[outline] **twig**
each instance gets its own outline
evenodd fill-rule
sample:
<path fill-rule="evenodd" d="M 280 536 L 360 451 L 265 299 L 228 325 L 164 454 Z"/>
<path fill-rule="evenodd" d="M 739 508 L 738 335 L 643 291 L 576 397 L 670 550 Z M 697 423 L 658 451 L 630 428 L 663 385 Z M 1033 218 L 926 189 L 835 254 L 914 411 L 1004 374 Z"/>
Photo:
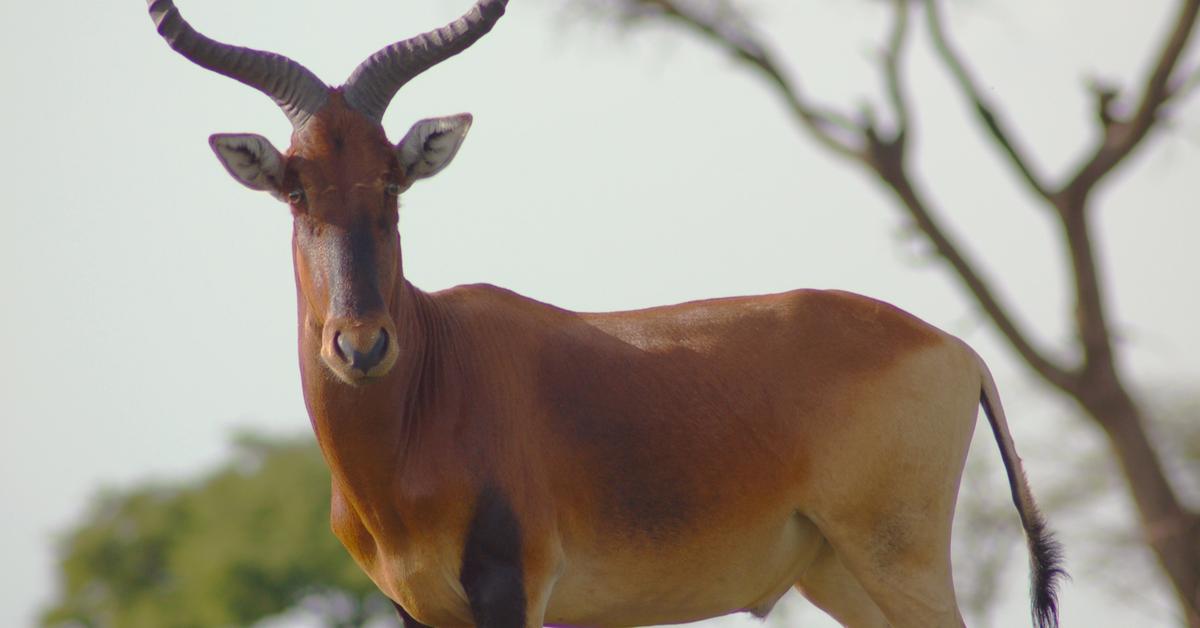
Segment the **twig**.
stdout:
<path fill-rule="evenodd" d="M 628 0 L 627 4 L 634 8 L 655 13 L 684 25 L 739 59 L 758 69 L 778 90 L 794 116 L 811 135 L 824 146 L 845 157 L 858 158 L 863 153 L 856 134 L 840 140 L 835 134 L 858 128 L 848 117 L 810 103 L 785 75 L 764 45 L 749 34 L 732 29 L 724 22 L 700 15 L 696 12 L 684 8 L 674 0 Z"/>
<path fill-rule="evenodd" d="M 1181 94 L 1180 89 L 1172 90 L 1171 80 L 1180 57 L 1194 31 L 1200 9 L 1200 0 L 1183 0 L 1174 28 L 1142 90 L 1137 110 L 1129 120 L 1116 120 L 1107 127 L 1100 143 L 1063 190 L 1063 202 L 1071 205 L 1071 209 L 1081 211 L 1086 199 L 1096 184 L 1135 149 L 1159 121 L 1159 109 L 1172 97 Z M 1195 81 L 1194 77 L 1183 84 Z"/>
<path fill-rule="evenodd" d="M 910 109 L 901 74 L 900 60 L 909 37 L 909 24 L 910 2 L 906 0 L 892 0 L 894 11 L 894 20 L 883 60 L 885 81 L 889 100 L 896 118 L 896 138 L 901 141 L 908 133 L 911 123 Z"/>
<path fill-rule="evenodd" d="M 947 37 L 940 11 L 939 0 L 924 0 L 930 34 L 936 51 L 949 70 L 962 92 L 971 102 L 978 117 L 998 144 L 1003 150 L 1024 181 L 1035 194 L 1044 199 L 1050 199 L 1050 194 L 1041 177 L 1034 170 L 1029 159 L 1019 147 L 1005 124 L 985 98 L 971 72 L 960 54 L 954 48 Z"/>

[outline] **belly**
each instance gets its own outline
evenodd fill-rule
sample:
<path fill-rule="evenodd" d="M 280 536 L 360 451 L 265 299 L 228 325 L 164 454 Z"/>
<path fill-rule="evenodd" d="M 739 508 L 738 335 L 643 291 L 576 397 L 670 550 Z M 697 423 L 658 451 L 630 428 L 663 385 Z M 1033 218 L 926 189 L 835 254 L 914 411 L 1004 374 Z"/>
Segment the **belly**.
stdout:
<path fill-rule="evenodd" d="M 689 622 L 739 611 L 749 611 L 762 616 L 791 588 L 814 559 L 824 540 L 812 522 L 796 513 L 746 527 L 729 528 L 715 527 L 700 534 L 657 542 L 620 546 L 619 541 L 610 546 L 602 541 L 585 548 L 566 548 L 565 569 L 555 585 L 547 606 L 547 624 L 625 626 Z"/>

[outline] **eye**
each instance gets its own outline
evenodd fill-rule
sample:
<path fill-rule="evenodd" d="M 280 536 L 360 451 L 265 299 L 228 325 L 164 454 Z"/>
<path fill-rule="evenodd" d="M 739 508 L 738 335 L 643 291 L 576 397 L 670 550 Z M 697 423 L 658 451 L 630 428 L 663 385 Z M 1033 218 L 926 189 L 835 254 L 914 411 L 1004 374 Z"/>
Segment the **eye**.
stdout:
<path fill-rule="evenodd" d="M 289 202 L 293 204 L 297 204 L 301 202 L 304 198 L 304 192 L 301 188 L 297 188 L 288 193 L 288 198 Z"/>
<path fill-rule="evenodd" d="M 394 182 L 386 185 L 385 190 L 387 194 L 394 196 L 399 196 L 403 190 L 399 184 Z"/>

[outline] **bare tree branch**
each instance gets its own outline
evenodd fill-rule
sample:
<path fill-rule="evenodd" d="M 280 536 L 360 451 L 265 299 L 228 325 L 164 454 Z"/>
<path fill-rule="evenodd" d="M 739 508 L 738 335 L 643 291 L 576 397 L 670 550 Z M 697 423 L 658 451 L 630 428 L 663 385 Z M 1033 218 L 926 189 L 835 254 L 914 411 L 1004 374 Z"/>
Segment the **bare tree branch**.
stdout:
<path fill-rule="evenodd" d="M 1113 370 L 1113 349 L 1100 277 L 1087 220 L 1082 216 L 1092 187 L 1136 147 L 1158 120 L 1158 109 L 1170 98 L 1182 90 L 1182 85 L 1171 91 L 1170 79 L 1195 23 L 1200 0 L 1187 0 L 1170 39 L 1149 79 L 1138 111 L 1131 120 L 1119 120 L 1112 107 L 1118 93 L 1114 88 L 1094 82 L 1091 88 L 1096 96 L 1097 116 L 1104 130 L 1104 140 L 1091 159 L 1060 193 L 1051 192 L 1015 143 L 991 105 L 986 102 L 964 60 L 951 44 L 945 30 L 938 0 L 924 0 L 932 40 L 935 48 L 999 147 L 1003 149 L 1027 186 L 1057 209 L 1062 220 L 1073 267 L 1076 291 L 1076 324 L 1084 358 L 1079 372 L 1087 379 L 1113 378 L 1105 374 Z"/>
<path fill-rule="evenodd" d="M 1098 182 L 1129 155 L 1149 133 L 1158 121 L 1160 109 L 1178 90 L 1172 91 L 1172 79 L 1178 62 L 1194 31 L 1200 9 L 1200 0 L 1183 0 L 1174 27 L 1159 56 L 1157 61 L 1142 90 L 1138 107 L 1132 117 L 1124 120 L 1117 119 L 1107 126 L 1099 145 L 1063 190 L 1061 208 L 1065 205 L 1076 211 L 1081 211 L 1087 197 Z"/>
<path fill-rule="evenodd" d="M 634 19 L 657 16 L 679 23 L 699 34 L 701 38 L 732 54 L 736 58 L 752 66 L 768 79 L 784 100 L 793 115 L 814 138 L 827 148 L 845 157 L 858 158 L 863 149 L 858 143 L 857 125 L 844 116 L 818 106 L 808 101 L 787 77 L 764 46 L 750 34 L 729 26 L 734 20 L 702 15 L 694 9 L 686 8 L 676 0 L 625 0 L 624 5 L 629 9 L 625 15 Z M 848 130 L 852 133 L 848 137 L 838 138 L 839 133 L 844 136 Z M 733 12 L 732 8 L 725 5 L 726 11 Z"/>
<path fill-rule="evenodd" d="M 872 122 L 862 128 L 870 150 L 863 162 L 891 187 L 914 222 L 934 246 L 938 254 L 945 259 L 988 316 L 1014 348 L 1042 377 L 1060 387 L 1074 386 L 1074 379 L 1070 373 L 1050 360 L 1034 346 L 996 295 L 990 285 L 935 218 L 928 202 L 918 190 L 907 170 L 907 151 L 906 142 L 911 126 L 908 101 L 901 74 L 900 58 L 908 37 L 910 4 L 909 0 L 893 0 L 894 18 L 882 66 L 889 100 L 897 118 L 897 128 L 892 140 L 881 139 Z"/>
<path fill-rule="evenodd" d="M 1114 353 L 1106 305 L 1091 235 L 1091 226 L 1083 211 L 1069 211 L 1060 206 L 1066 242 L 1072 266 L 1076 297 L 1075 315 L 1079 341 L 1083 350 L 1083 362 L 1080 369 L 1086 387 L 1109 386 L 1116 379 Z"/>
<path fill-rule="evenodd" d="M 1103 368 L 1112 369 L 1113 359 L 1110 333 L 1088 222 L 1080 212 L 1071 211 L 1069 195 L 1056 195 L 1050 192 L 1040 176 L 1034 172 L 1028 159 L 1016 145 L 991 104 L 987 103 L 966 63 L 949 41 L 941 15 L 939 0 L 924 0 L 930 35 L 935 49 L 952 76 L 999 147 L 1004 151 L 1026 185 L 1055 208 L 1064 226 L 1065 238 L 1073 268 L 1076 301 L 1075 320 L 1083 356 L 1080 372 Z M 1115 97 L 1115 89 L 1094 83 L 1093 90 L 1096 94 L 1098 114 L 1105 129 L 1111 129 L 1120 123 L 1114 120 L 1111 104 Z M 1080 383 L 1073 382 L 1059 387 L 1077 394 Z M 1086 201 L 1086 193 L 1076 197 L 1081 204 Z M 1043 375 L 1043 370 L 1034 366 Z"/>
<path fill-rule="evenodd" d="M 1101 280 L 1092 241 L 1087 213 L 1091 192 L 1104 176 L 1125 159 L 1161 120 L 1159 109 L 1181 90 L 1172 79 L 1178 61 L 1194 30 L 1200 8 L 1200 0 L 1185 0 L 1172 32 L 1146 82 L 1138 108 L 1131 118 L 1121 119 L 1111 108 L 1114 90 L 1096 89 L 1098 114 L 1103 126 L 1103 139 L 1091 158 L 1052 201 L 1062 219 L 1076 286 L 1076 321 L 1083 350 L 1081 373 L 1088 386 L 1106 388 L 1119 386 L 1119 379 L 1115 373 L 1113 342 Z"/>
<path fill-rule="evenodd" d="M 892 0 L 894 11 L 894 18 L 892 28 L 883 61 L 885 79 L 888 97 L 896 119 L 896 138 L 902 142 L 911 127 L 910 107 L 902 78 L 900 61 L 909 37 L 909 24 L 910 4 L 909 0 Z"/>
<path fill-rule="evenodd" d="M 876 151 L 871 166 L 882 180 L 890 186 L 912 219 L 933 245 L 940 256 L 947 260 L 960 279 L 988 316 L 1021 357 L 1041 376 L 1053 385 L 1065 390 L 1077 389 L 1077 378 L 1070 372 L 1049 359 L 1034 346 L 1009 313 L 1009 309 L 1001 303 L 991 287 L 934 217 L 928 202 L 916 187 L 906 169 L 903 153 L 891 150 L 882 144 Z"/>
<path fill-rule="evenodd" d="M 992 105 L 987 102 L 966 63 L 948 39 L 940 12 L 939 0 L 924 0 L 929 31 L 936 51 L 949 70 L 962 92 L 971 102 L 976 114 L 1008 158 L 1028 187 L 1038 196 L 1044 199 L 1050 199 L 1050 194 L 1041 176 L 1035 172 L 1030 160 L 1019 147 L 1003 121 L 996 113 Z"/>

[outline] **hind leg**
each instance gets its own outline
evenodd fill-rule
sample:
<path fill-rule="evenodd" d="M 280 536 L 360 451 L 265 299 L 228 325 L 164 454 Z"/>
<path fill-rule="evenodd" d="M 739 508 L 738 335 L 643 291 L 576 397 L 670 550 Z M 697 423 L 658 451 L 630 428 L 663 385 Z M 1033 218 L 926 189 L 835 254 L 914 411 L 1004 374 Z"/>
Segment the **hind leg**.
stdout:
<path fill-rule="evenodd" d="M 844 626 L 852 628 L 889 628 L 888 621 L 874 601 L 842 563 L 830 544 L 826 541 L 812 564 L 795 585 L 797 590 L 816 606 L 824 611 Z"/>
<path fill-rule="evenodd" d="M 947 534 L 944 541 L 935 534 L 924 534 L 918 525 L 917 529 L 886 528 L 882 535 L 877 530 L 870 535 L 861 535 L 845 530 L 835 534 L 831 542 L 839 562 L 887 619 L 890 625 L 896 628 L 961 628 L 965 625 L 958 608 L 952 580 Z"/>
<path fill-rule="evenodd" d="M 809 464 L 826 472 L 803 499 L 807 516 L 814 521 L 844 567 L 868 595 L 894 628 L 960 628 L 964 626 L 954 592 L 950 555 L 951 530 L 961 475 L 978 411 L 978 372 L 971 356 L 959 351 L 931 351 L 909 357 L 886 378 L 876 381 L 872 390 L 863 391 L 853 412 L 838 423 Z"/>
<path fill-rule="evenodd" d="M 960 628 L 964 625 L 957 604 L 953 583 L 950 555 L 951 530 L 958 483 L 958 459 L 938 464 L 911 456 L 907 462 L 891 456 L 891 469 L 860 465 L 858 469 L 844 467 L 852 473 L 857 471 L 862 474 L 854 484 L 859 490 L 831 494 L 814 505 L 817 511 L 809 515 L 831 547 L 836 560 L 870 598 L 894 628 Z"/>
<path fill-rule="evenodd" d="M 959 456 L 939 464 L 929 459 L 919 460 L 913 457 L 905 463 L 891 456 L 893 470 L 861 465 L 859 469 L 865 476 L 855 485 L 870 488 L 852 493 L 848 491 L 816 503 L 820 512 L 809 515 L 831 547 L 836 559 L 861 587 L 894 628 L 960 628 L 964 626 L 957 604 L 953 583 L 950 548 L 952 523 L 958 484 Z"/>

